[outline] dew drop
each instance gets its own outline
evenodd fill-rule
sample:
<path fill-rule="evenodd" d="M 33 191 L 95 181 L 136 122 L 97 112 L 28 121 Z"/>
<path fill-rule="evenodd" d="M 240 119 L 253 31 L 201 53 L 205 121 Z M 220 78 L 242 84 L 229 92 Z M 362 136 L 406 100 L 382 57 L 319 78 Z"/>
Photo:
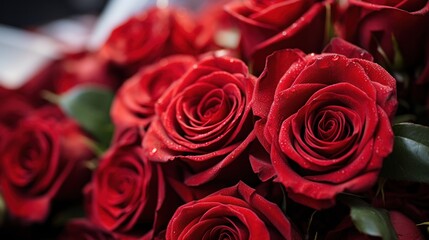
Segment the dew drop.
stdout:
<path fill-rule="evenodd" d="M 153 154 L 155 154 L 157 152 L 157 148 L 153 148 L 150 153 Z"/>
<path fill-rule="evenodd" d="M 285 32 L 284 30 L 282 33 L 283 36 L 286 36 L 287 34 L 286 30 Z"/>
<path fill-rule="evenodd" d="M 378 154 L 380 153 L 380 149 L 378 148 L 379 147 L 375 148 L 375 153 Z"/>
<path fill-rule="evenodd" d="M 230 59 L 230 63 L 234 63 L 236 61 L 234 59 Z"/>
<path fill-rule="evenodd" d="M 339 58 L 339 56 L 337 55 L 335 55 L 332 57 L 332 61 L 337 61 Z"/>

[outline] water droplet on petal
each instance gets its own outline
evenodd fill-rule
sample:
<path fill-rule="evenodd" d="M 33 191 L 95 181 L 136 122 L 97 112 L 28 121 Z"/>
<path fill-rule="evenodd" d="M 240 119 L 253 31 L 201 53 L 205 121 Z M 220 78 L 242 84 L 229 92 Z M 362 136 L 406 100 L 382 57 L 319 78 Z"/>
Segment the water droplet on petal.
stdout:
<path fill-rule="evenodd" d="M 375 148 L 375 153 L 378 154 L 380 153 L 380 149 L 378 148 L 379 147 Z"/>
<path fill-rule="evenodd" d="M 285 32 L 284 30 L 282 33 L 283 36 L 286 36 L 287 34 L 286 30 Z"/>
<path fill-rule="evenodd" d="M 151 151 L 151 154 L 155 154 L 157 152 L 157 148 L 153 148 Z"/>

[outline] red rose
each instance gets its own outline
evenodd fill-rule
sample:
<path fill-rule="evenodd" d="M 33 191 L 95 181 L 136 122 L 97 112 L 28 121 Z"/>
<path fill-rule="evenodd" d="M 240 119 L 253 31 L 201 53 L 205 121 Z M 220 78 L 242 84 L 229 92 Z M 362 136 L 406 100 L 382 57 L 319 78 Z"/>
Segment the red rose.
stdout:
<path fill-rule="evenodd" d="M 121 125 L 140 126 L 147 127 L 150 123 L 155 113 L 154 107 L 155 103 L 158 99 L 173 82 L 177 80 L 195 63 L 195 58 L 188 56 L 173 56 L 164 59 L 150 66 L 144 68 L 130 79 L 125 82 L 116 95 L 111 108 L 111 116 L 115 125 Z"/>
<path fill-rule="evenodd" d="M 337 29 L 341 37 L 366 49 L 376 58 L 377 62 L 381 63 L 396 70 L 409 70 L 410 68 L 424 67 L 423 63 L 429 56 L 425 55 L 425 49 L 429 49 L 429 11 L 429 2 L 422 0 L 387 1 L 361 0 L 350 0 L 343 11 L 337 23 Z M 395 62 L 399 55 L 403 58 L 401 62 Z M 400 53 L 394 51 L 396 47 Z"/>
<path fill-rule="evenodd" d="M 253 189 L 241 182 L 235 186 L 223 189 L 209 196 L 197 201 L 190 202 L 178 208 L 174 214 L 168 225 L 165 238 L 168 240 L 181 239 L 281 239 L 294 240 L 301 239 L 300 235 L 294 229 L 288 219 L 277 205 L 267 200 L 260 195 Z"/>
<path fill-rule="evenodd" d="M 399 240 L 422 240 L 424 239 L 421 233 L 414 222 L 401 213 L 396 211 L 390 211 L 389 213 L 390 219 L 398 239 Z M 354 226 L 350 219 L 351 218 L 347 218 L 341 222 L 337 228 L 331 231 L 327 234 L 326 239 L 341 239 L 348 240 L 371 239 L 380 239 L 378 238 L 369 236 L 359 232 Z"/>
<path fill-rule="evenodd" d="M 94 174 L 91 184 L 87 186 L 86 190 L 89 204 L 88 209 L 91 220 L 96 224 L 106 230 L 113 233 L 117 238 L 129 238 L 150 239 L 166 226 L 169 218 L 179 204 L 171 194 L 172 190 L 167 189 L 162 171 L 159 165 L 148 161 L 143 155 L 140 145 L 140 139 L 137 128 L 130 128 L 121 133 L 121 137 L 108 151 L 100 161 L 100 164 Z"/>
<path fill-rule="evenodd" d="M 1 168 L 8 171 L 3 171 L 3 176 L 0 180 L 3 195 L 7 208 L 11 215 L 26 221 L 44 221 L 49 214 L 51 202 L 63 200 L 76 200 L 81 194 L 81 188 L 89 177 L 89 172 L 84 166 L 83 161 L 93 157 L 85 143 L 85 138 L 76 124 L 67 118 L 56 108 L 45 108 L 35 112 L 32 116 L 22 120 L 10 138 L 1 162 Z"/>
<path fill-rule="evenodd" d="M 256 135 L 270 155 L 267 159 L 262 153 L 256 153 L 252 160 L 254 170 L 264 176 L 268 172 L 274 172 L 276 176 L 275 180 L 283 184 L 292 199 L 304 205 L 318 209 L 334 206 L 336 194 L 346 191 L 354 193 L 368 190 L 375 183 L 384 158 L 391 152 L 393 145 L 393 134 L 389 118 L 393 117 L 397 105 L 395 81 L 380 65 L 364 60 L 355 58 L 351 59 L 339 54 L 305 55 L 297 50 L 283 50 L 275 53 L 268 58 L 266 67 L 258 81 L 255 89 L 253 109 L 258 119 L 255 124 Z"/>
<path fill-rule="evenodd" d="M 246 1 L 237 1 L 226 6 L 226 9 L 238 22 L 241 34 L 241 47 L 245 57 L 252 61 L 255 72 L 261 72 L 264 66 L 265 58 L 274 51 L 286 48 L 298 48 L 306 52 L 320 52 L 323 47 L 325 35 L 325 5 L 329 3 L 323 3 L 312 0 L 272 1 L 244 0 Z"/>
<path fill-rule="evenodd" d="M 152 8 L 133 17 L 114 29 L 101 50 L 101 54 L 108 59 L 119 65 L 128 69 L 133 73 L 138 66 L 149 64 L 165 56 L 176 54 L 197 54 L 203 51 L 209 42 L 204 33 L 201 40 L 199 33 L 203 29 L 196 22 L 189 13 L 183 10 L 166 8 Z"/>
<path fill-rule="evenodd" d="M 143 140 L 143 149 L 150 160 L 160 162 L 170 162 L 180 165 L 184 178 L 183 182 L 188 186 L 199 186 L 211 182 L 218 181 L 217 188 L 222 187 L 226 184 L 233 185 L 240 179 L 248 179 L 254 176 L 248 160 L 248 146 L 254 138 L 251 108 L 251 101 L 255 78 L 249 74 L 246 65 L 238 59 L 225 56 L 223 57 L 208 57 L 192 67 L 185 75 L 164 93 L 155 107 L 156 116 Z"/>
<path fill-rule="evenodd" d="M 60 240 L 74 240 L 78 239 L 83 240 L 114 240 L 114 237 L 109 233 L 99 228 L 86 219 L 78 219 L 68 222 L 64 230 L 59 237 Z"/>

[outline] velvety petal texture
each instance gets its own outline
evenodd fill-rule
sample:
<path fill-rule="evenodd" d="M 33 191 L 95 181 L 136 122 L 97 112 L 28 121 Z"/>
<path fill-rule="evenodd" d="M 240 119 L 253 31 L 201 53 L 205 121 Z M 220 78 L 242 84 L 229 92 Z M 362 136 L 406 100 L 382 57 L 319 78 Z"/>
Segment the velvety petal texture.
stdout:
<path fill-rule="evenodd" d="M 135 15 L 120 25 L 112 31 L 109 37 L 102 47 L 100 52 L 103 57 L 121 67 L 126 69 L 129 73 L 134 73 L 140 66 L 150 64 L 166 56 L 177 54 L 199 54 L 207 50 L 212 44 L 212 36 L 204 33 L 202 27 L 189 12 L 183 9 L 171 8 L 152 7 Z"/>
<path fill-rule="evenodd" d="M 350 0 L 347 5 L 338 11 L 338 18 L 336 24 L 339 36 L 367 50 L 375 57 L 376 61 L 390 70 L 401 71 L 413 71 L 427 67 L 429 57 L 427 53 L 429 46 L 429 27 L 416 27 L 419 26 L 429 26 L 429 2 L 424 0 L 408 0 L 398 1 Z M 429 81 L 429 74 L 421 74 L 420 81 Z"/>
<path fill-rule="evenodd" d="M 300 203 L 318 209 L 334 206 L 336 195 L 344 191 L 355 193 L 367 190 L 375 183 L 384 158 L 392 151 L 393 137 L 390 121 L 395 112 L 397 103 L 395 81 L 382 67 L 366 60 L 346 57 L 338 54 L 305 55 L 298 50 L 284 50 L 275 53 L 268 58 L 266 68 L 258 81 L 255 89 L 253 109 L 256 117 L 255 133 L 269 155 L 256 152 L 252 158 L 252 164 L 266 180 L 271 176 L 284 185 L 290 197 Z M 269 170 L 268 163 L 272 165 L 274 171 Z"/>
<path fill-rule="evenodd" d="M 169 87 L 183 75 L 196 61 L 193 57 L 182 55 L 178 56 L 167 57 L 152 65 L 144 68 L 125 82 L 116 95 L 111 110 L 111 117 L 116 126 L 124 125 L 125 126 L 137 126 L 146 128 L 152 120 L 155 114 L 155 103 L 166 90 Z"/>
<path fill-rule="evenodd" d="M 24 119 L 20 122 L 6 144 L 7 151 L 4 151 L 1 160 L 2 177 L 0 183 L 4 200 L 11 215 L 28 222 L 44 222 L 51 211 L 51 203 L 57 200 L 75 200 L 79 198 L 82 187 L 89 179 L 89 170 L 85 168 L 83 162 L 93 157 L 91 153 L 85 144 L 85 138 L 76 123 L 65 117 L 57 108 L 47 107 L 34 112 L 31 116 Z"/>
<path fill-rule="evenodd" d="M 155 106 L 155 117 L 143 140 L 143 148 L 145 153 L 151 161 L 164 162 L 171 162 L 182 164 L 183 182 L 189 186 L 198 186 L 217 180 L 230 184 L 236 183 L 240 177 L 248 179 L 253 176 L 248 159 L 248 146 L 254 138 L 251 108 L 251 101 L 255 80 L 248 72 L 246 65 L 240 60 L 226 56 L 220 57 L 208 56 L 197 63 L 178 81 L 164 93 Z M 237 174 L 229 174 L 233 171 Z"/>
<path fill-rule="evenodd" d="M 274 51 L 286 48 L 297 48 L 301 49 L 305 52 L 320 52 L 323 47 L 325 34 L 325 20 L 326 6 L 330 4 L 329 1 L 321 2 L 310 0 L 265 1 L 244 0 L 232 2 L 225 7 L 226 11 L 233 16 L 239 27 L 241 34 L 241 49 L 245 57 L 251 61 L 255 72 L 260 73 L 263 69 L 266 57 Z"/>
<path fill-rule="evenodd" d="M 138 128 L 129 128 L 120 133 L 120 137 L 103 157 L 100 162 L 100 164 L 94 174 L 92 183 L 88 185 L 86 189 L 88 204 L 88 208 L 90 219 L 98 226 L 108 231 L 113 233 L 115 237 L 128 239 L 152 239 L 154 234 L 157 234 L 169 218 L 174 210 L 177 203 L 171 196 L 166 189 L 165 179 L 161 167 L 157 164 L 149 161 L 142 155 L 142 150 L 139 144 L 141 140 L 139 136 Z M 171 209 L 165 212 L 165 209 Z"/>
<path fill-rule="evenodd" d="M 256 191 L 245 184 L 241 182 L 235 186 L 223 189 L 209 196 L 197 201 L 190 202 L 178 208 L 167 227 L 165 239 L 169 240 L 194 239 L 226 239 L 230 240 L 247 239 L 284 239 L 297 240 L 301 238 L 278 206 L 259 195 Z"/>

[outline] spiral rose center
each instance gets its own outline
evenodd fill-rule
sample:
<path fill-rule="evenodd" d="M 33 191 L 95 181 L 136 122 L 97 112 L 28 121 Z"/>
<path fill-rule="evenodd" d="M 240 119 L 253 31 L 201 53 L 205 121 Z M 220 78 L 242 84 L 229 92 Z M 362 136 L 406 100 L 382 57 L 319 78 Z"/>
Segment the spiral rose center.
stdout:
<path fill-rule="evenodd" d="M 338 111 L 326 110 L 328 111 L 323 111 L 316 115 L 316 122 L 314 131 L 317 138 L 326 141 L 337 141 L 342 139 L 346 137 L 350 134 L 350 127 L 343 113 Z"/>
<path fill-rule="evenodd" d="M 350 153 L 350 149 L 358 138 L 358 134 L 360 127 L 360 117 L 352 110 L 347 107 L 339 105 L 335 105 L 321 106 L 316 104 L 304 113 L 305 117 L 304 118 L 300 117 L 296 119 L 296 125 L 300 130 L 296 131 L 297 141 L 303 154 L 309 154 L 309 156 L 320 159 L 331 159 L 339 157 L 346 153 Z M 300 121 L 305 121 L 305 126 L 298 127 Z"/>
<path fill-rule="evenodd" d="M 120 173 L 119 176 L 114 176 L 112 181 L 111 184 L 112 188 L 119 194 L 123 194 L 127 192 L 129 190 L 130 184 L 131 186 L 133 182 L 130 177 L 125 174 L 127 173 Z"/>
<path fill-rule="evenodd" d="M 25 187 L 35 181 L 35 179 L 43 175 L 43 170 L 47 165 L 48 160 L 49 162 L 49 156 L 44 154 L 50 150 L 44 151 L 46 147 L 49 147 L 49 141 L 44 134 L 36 134 L 30 133 L 26 135 L 27 141 L 23 143 L 23 145 L 16 150 L 21 151 L 16 153 L 15 157 L 11 160 L 11 164 L 15 166 L 13 171 L 9 171 L 8 174 L 11 180 L 16 186 Z"/>
<path fill-rule="evenodd" d="M 215 86 L 197 86 L 191 89 L 192 91 L 187 92 L 183 102 L 183 110 L 185 114 L 183 115 L 179 113 L 180 117 L 178 118 L 186 119 L 187 124 L 185 125 L 195 128 L 216 126 L 220 123 L 229 119 L 228 116 L 234 112 L 236 108 L 236 95 L 241 93 L 236 93 L 236 87 L 228 84 L 222 88 L 218 88 Z M 199 88 L 199 92 L 194 92 Z"/>
<path fill-rule="evenodd" d="M 227 219 L 219 219 L 206 221 L 216 225 L 206 231 L 202 237 L 200 236 L 201 239 L 211 239 L 228 240 L 241 239 L 238 233 L 239 230 L 236 228 L 240 228 L 245 229 L 245 228 L 239 221 L 235 221 L 235 219 L 231 219 L 225 218 Z"/>
<path fill-rule="evenodd" d="M 204 97 L 201 101 L 201 104 L 199 104 L 197 112 L 198 112 L 198 116 L 203 120 L 208 120 L 216 113 L 217 113 L 222 105 L 229 105 L 227 100 L 226 102 L 225 99 L 223 92 L 219 89 L 215 89 L 210 92 L 206 95 Z"/>
<path fill-rule="evenodd" d="M 107 185 L 106 187 L 110 197 L 108 200 L 109 203 L 114 206 L 127 206 L 134 198 L 135 192 L 135 188 L 136 190 L 138 184 L 137 179 L 142 176 L 138 176 L 136 172 L 132 166 L 121 166 L 113 171 L 109 171 L 106 175 L 107 179 Z"/>

